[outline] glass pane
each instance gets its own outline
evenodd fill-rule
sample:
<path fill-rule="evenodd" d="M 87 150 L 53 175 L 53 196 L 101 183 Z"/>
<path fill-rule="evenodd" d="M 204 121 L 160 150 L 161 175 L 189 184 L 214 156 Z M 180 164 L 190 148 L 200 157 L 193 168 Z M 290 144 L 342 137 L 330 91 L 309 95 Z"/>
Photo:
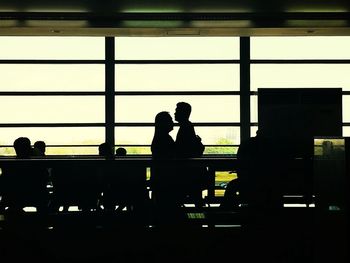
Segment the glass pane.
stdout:
<path fill-rule="evenodd" d="M 237 127 L 195 127 L 196 132 L 202 139 L 203 144 L 226 145 L 238 145 L 240 142 L 240 129 Z M 116 144 L 119 145 L 137 144 L 146 145 L 151 145 L 154 133 L 154 127 L 116 127 L 115 132 Z M 170 134 L 175 141 L 176 135 L 179 127 L 174 127 L 174 130 Z"/>
<path fill-rule="evenodd" d="M 46 151 L 45 154 L 48 155 L 97 155 L 98 153 L 98 146 L 94 147 L 91 147 L 88 146 L 84 147 L 46 147 Z M 15 156 L 15 152 L 13 147 L 0 147 L 0 155 L 3 156 Z"/>
<path fill-rule="evenodd" d="M 119 147 L 122 147 L 126 149 L 127 153 L 127 155 L 133 155 L 140 154 L 151 155 L 151 150 L 149 146 L 145 147 L 141 146 L 126 146 L 122 145 Z M 120 146 L 116 146 L 115 149 L 118 149 L 116 148 Z"/>
<path fill-rule="evenodd" d="M 0 147 L 0 156 L 15 156 L 15 151 L 13 147 Z"/>
<path fill-rule="evenodd" d="M 254 59 L 350 59 L 350 51 L 348 47 L 350 46 L 350 37 L 346 36 L 333 37 L 322 37 L 317 36 L 313 37 L 251 37 L 251 57 Z"/>
<path fill-rule="evenodd" d="M 257 122 L 258 120 L 258 96 L 254 95 L 253 95 L 249 98 L 251 98 L 250 103 L 251 103 L 250 107 L 251 111 L 250 110 L 251 116 L 251 122 Z"/>
<path fill-rule="evenodd" d="M 61 65 L 25 64 L 0 64 L 0 70 L 1 74 L 0 83 L 0 91 L 104 91 L 105 85 L 104 76 L 105 78 L 104 69 L 104 65 Z"/>
<path fill-rule="evenodd" d="M 105 131 L 104 127 L 57 127 L 39 128 L 34 127 L 30 128 L 0 128 L 0 145 L 12 145 L 16 138 L 21 137 L 28 137 L 33 145 L 36 140 L 43 140 L 48 145 L 98 145 L 105 141 Z"/>
<path fill-rule="evenodd" d="M 115 53 L 117 59 L 126 60 L 149 60 L 194 59 L 239 59 L 239 37 L 116 37 Z"/>
<path fill-rule="evenodd" d="M 342 159 L 346 156 L 344 155 L 345 149 L 345 139 L 343 138 L 316 138 L 318 139 L 314 139 L 314 156 L 319 158 L 316 159 L 320 159 L 320 157 L 323 159 Z"/>
<path fill-rule="evenodd" d="M 98 155 L 98 145 L 94 146 L 96 147 L 88 147 L 90 146 L 82 147 L 46 147 L 46 155 Z"/>
<path fill-rule="evenodd" d="M 240 128 L 238 127 L 195 127 L 196 133 L 202 138 L 202 142 L 205 144 L 226 145 L 236 145 L 240 144 Z"/>
<path fill-rule="evenodd" d="M 0 114 L 0 122 L 3 123 L 100 123 L 105 121 L 104 102 L 104 96 L 0 96 L 0 112 L 7 114 Z"/>
<path fill-rule="evenodd" d="M 190 103 L 192 107 L 190 119 L 193 122 L 239 122 L 240 117 L 239 96 L 187 96 L 116 96 L 116 103 L 115 101 L 116 109 L 115 114 L 117 122 L 154 122 L 156 114 L 162 111 L 168 111 L 172 116 L 174 121 L 174 114 L 177 102 L 184 101 Z"/>
<path fill-rule="evenodd" d="M 0 39 L 0 59 L 104 59 L 104 37 L 24 37 L 16 36 L 6 37 L 2 36 Z"/>
<path fill-rule="evenodd" d="M 258 126 L 251 126 L 251 137 L 255 137 L 258 130 Z"/>
<path fill-rule="evenodd" d="M 151 144 L 153 137 L 154 131 L 154 127 L 115 127 L 115 139 L 116 145 L 127 145 L 131 144 L 144 145 L 151 145 Z M 172 135 L 173 131 L 171 134 Z"/>
<path fill-rule="evenodd" d="M 348 127 L 343 127 L 343 136 L 345 136 L 350 137 L 350 127 L 346 126 Z"/>
<path fill-rule="evenodd" d="M 342 107 L 343 105 L 343 111 L 342 109 L 343 115 L 343 122 L 350 122 L 350 96 L 348 95 L 349 96 L 344 95 L 343 98 Z"/>
<path fill-rule="evenodd" d="M 219 154 L 235 155 L 237 153 L 238 147 L 239 146 L 206 146 L 205 149 L 204 154 L 214 155 Z"/>
<path fill-rule="evenodd" d="M 233 64 L 186 64 L 176 65 L 149 64 L 145 65 L 116 65 L 116 90 L 119 91 L 239 91 L 239 65 Z"/>
<path fill-rule="evenodd" d="M 252 91 L 256 91 L 259 88 L 313 88 L 341 88 L 344 90 L 350 90 L 350 65 L 340 64 L 321 65 L 315 64 L 311 65 L 297 64 L 299 65 L 291 64 L 256 64 L 251 66 L 251 87 Z"/>

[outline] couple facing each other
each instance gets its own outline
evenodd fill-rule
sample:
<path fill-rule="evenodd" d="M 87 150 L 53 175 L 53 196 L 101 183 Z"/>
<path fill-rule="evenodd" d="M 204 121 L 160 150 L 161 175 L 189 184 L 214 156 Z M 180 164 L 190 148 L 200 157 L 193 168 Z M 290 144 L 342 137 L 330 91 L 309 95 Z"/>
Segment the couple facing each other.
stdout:
<path fill-rule="evenodd" d="M 176 104 L 175 119 L 179 124 L 179 128 L 175 142 L 169 134 L 173 129 L 173 123 L 172 118 L 168 112 L 163 111 L 157 114 L 155 118 L 155 131 L 151 146 L 152 156 L 155 160 L 179 159 L 199 157 L 203 154 L 204 147 L 199 136 L 197 136 L 193 125 L 189 120 L 191 112 L 191 105 L 185 102 L 180 102 Z M 155 199 L 158 203 L 161 202 L 173 203 L 174 205 L 188 196 L 192 196 L 197 200 L 201 200 L 201 192 L 200 179 L 203 172 L 201 168 L 184 165 L 164 163 L 161 162 L 151 168 L 151 183 Z"/>
<path fill-rule="evenodd" d="M 155 131 L 151 146 L 152 156 L 155 159 L 184 158 L 198 157 L 202 155 L 204 148 L 201 143 L 200 137 L 196 135 L 193 124 L 191 123 L 189 119 L 191 112 L 191 105 L 185 102 L 180 102 L 176 104 L 175 119 L 179 124 L 179 128 L 175 142 L 169 134 L 173 129 L 174 124 L 171 116 L 169 112 L 163 111 L 158 113 L 155 118 Z"/>

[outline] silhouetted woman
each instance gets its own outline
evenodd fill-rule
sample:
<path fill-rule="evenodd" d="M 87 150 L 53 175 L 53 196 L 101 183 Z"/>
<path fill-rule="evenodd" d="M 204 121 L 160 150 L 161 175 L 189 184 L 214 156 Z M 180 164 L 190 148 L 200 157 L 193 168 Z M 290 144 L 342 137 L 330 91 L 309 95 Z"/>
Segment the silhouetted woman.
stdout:
<path fill-rule="evenodd" d="M 163 161 L 175 158 L 175 144 L 173 139 L 168 133 L 173 130 L 173 123 L 172 118 L 168 112 L 163 111 L 157 114 L 155 118 L 155 129 L 154 136 L 152 142 L 151 148 L 152 154 L 153 159 L 157 161 L 157 165 L 152 168 L 151 181 L 152 187 L 152 191 L 155 196 L 160 192 L 169 190 L 167 188 L 171 187 L 172 175 L 172 171 L 170 171 L 167 165 Z"/>
<path fill-rule="evenodd" d="M 178 183 L 175 176 L 175 169 L 171 161 L 175 156 L 175 144 L 173 139 L 168 133 L 173 130 L 173 122 L 172 118 L 168 112 L 162 111 L 155 116 L 155 130 L 151 148 L 153 160 L 155 161 L 151 171 L 151 179 L 152 199 L 153 199 L 158 217 L 157 218 L 161 220 L 164 219 L 170 222 L 169 220 L 176 220 L 180 206 L 179 195 L 178 197 L 179 190 L 177 186 Z"/>

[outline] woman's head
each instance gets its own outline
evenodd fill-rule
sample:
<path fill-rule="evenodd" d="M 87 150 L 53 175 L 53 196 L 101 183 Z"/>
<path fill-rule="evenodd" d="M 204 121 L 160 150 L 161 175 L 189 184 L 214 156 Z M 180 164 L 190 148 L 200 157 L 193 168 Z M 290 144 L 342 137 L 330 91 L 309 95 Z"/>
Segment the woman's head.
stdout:
<path fill-rule="evenodd" d="M 172 129 L 173 131 L 173 121 L 171 115 L 168 113 L 170 112 L 162 111 L 157 114 L 155 118 L 155 126 L 156 130 L 167 132 L 170 132 Z"/>

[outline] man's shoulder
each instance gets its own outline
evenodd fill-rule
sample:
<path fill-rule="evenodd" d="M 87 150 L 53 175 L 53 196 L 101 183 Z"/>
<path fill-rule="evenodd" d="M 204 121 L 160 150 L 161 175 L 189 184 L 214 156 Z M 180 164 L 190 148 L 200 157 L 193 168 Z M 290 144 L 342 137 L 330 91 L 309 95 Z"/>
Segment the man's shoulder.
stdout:
<path fill-rule="evenodd" d="M 185 130 L 194 130 L 194 126 L 193 126 L 192 122 L 188 121 L 188 122 L 183 123 L 180 125 L 180 129 Z"/>

